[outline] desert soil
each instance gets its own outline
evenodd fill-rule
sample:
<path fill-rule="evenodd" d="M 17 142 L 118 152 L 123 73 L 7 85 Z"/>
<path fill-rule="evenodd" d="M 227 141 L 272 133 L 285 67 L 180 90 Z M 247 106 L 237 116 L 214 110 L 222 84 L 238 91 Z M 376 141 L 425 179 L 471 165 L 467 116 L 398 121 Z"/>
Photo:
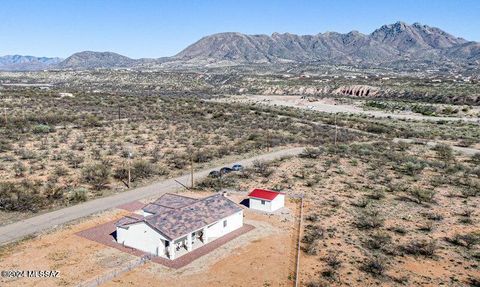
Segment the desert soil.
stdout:
<path fill-rule="evenodd" d="M 425 120 L 436 121 L 448 120 L 453 121 L 461 120 L 478 122 L 478 118 L 458 117 L 448 117 L 426 116 L 411 112 L 398 112 L 394 113 L 375 110 L 365 110 L 359 105 L 359 101 L 354 101 L 350 104 L 346 103 L 342 103 L 330 98 L 319 99 L 315 101 L 309 101 L 301 96 L 289 95 L 255 95 L 241 96 L 232 95 L 220 99 L 217 101 L 224 102 L 252 103 L 276 106 L 285 106 L 311 110 L 329 113 L 339 113 L 360 114 L 383 118 L 387 117 L 399 119 Z M 476 111 L 480 110 L 479 108 L 475 108 Z"/>
<path fill-rule="evenodd" d="M 297 229 L 295 214 L 298 213 L 298 203 L 288 201 L 287 208 L 275 215 L 271 215 L 245 210 L 245 223 L 256 226 L 254 230 L 240 236 L 182 268 L 175 270 L 156 263 L 150 262 L 120 276 L 109 282 L 104 286 L 143 286 L 147 284 L 156 285 L 160 280 L 167 286 L 225 286 L 223 282 L 230 282 L 232 286 L 251 286 L 266 284 L 270 286 L 291 286 L 295 261 L 295 248 Z M 44 235 L 8 246 L 0 251 L 0 270 L 56 270 L 60 272 L 59 278 L 39 278 L 0 279 L 0 286 L 49 286 L 75 286 L 80 283 L 93 280 L 138 259 L 134 256 L 75 235 L 76 232 L 122 217 L 130 212 L 123 210 L 115 209 L 91 217 Z M 232 199 L 239 202 L 244 198 L 245 193 L 231 195 Z M 183 194 L 198 197 L 209 196 L 209 192 Z"/>

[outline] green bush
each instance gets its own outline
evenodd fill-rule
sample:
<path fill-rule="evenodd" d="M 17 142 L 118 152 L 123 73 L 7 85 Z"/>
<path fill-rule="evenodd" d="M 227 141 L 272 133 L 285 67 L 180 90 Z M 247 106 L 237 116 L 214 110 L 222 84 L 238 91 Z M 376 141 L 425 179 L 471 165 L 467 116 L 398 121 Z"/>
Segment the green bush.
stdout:
<path fill-rule="evenodd" d="M 83 188 L 79 188 L 71 191 L 69 198 L 69 201 L 72 203 L 85 202 L 88 198 L 87 194 L 87 190 Z"/>
<path fill-rule="evenodd" d="M 424 202 L 432 202 L 435 194 L 437 193 L 434 190 L 428 189 L 411 188 L 408 192 L 414 199 L 416 202 L 420 204 Z"/>
<path fill-rule="evenodd" d="M 45 200 L 40 194 L 36 186 L 29 182 L 24 182 L 20 184 L 16 183 L 6 182 L 0 182 L 0 210 L 7 211 L 19 211 L 23 212 L 27 211 L 36 212 L 45 204 Z"/>
<path fill-rule="evenodd" d="M 408 254 L 415 255 L 420 255 L 428 257 L 432 257 L 435 253 L 435 252 L 438 247 L 435 240 L 413 240 L 407 244 L 402 247 L 403 251 Z"/>
<path fill-rule="evenodd" d="M 48 125 L 40 124 L 41 125 L 37 125 L 32 128 L 32 132 L 38 134 L 46 134 L 54 131 L 54 129 Z"/>
<path fill-rule="evenodd" d="M 109 178 L 111 171 L 110 167 L 104 164 L 92 164 L 85 166 L 82 170 L 82 177 L 84 182 L 91 185 L 94 189 L 99 190 L 103 189 L 109 182 Z"/>

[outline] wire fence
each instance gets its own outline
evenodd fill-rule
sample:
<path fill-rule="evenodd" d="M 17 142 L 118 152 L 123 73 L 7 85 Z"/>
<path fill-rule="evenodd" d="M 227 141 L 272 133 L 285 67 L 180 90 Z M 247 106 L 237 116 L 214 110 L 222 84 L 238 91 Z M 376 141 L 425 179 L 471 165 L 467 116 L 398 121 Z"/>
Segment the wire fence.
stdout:
<path fill-rule="evenodd" d="M 114 278 L 139 266 L 142 265 L 151 260 L 151 256 L 149 255 L 144 255 L 136 260 L 132 261 L 125 265 L 120 268 L 115 269 L 108 272 L 108 273 L 104 274 L 86 282 L 77 285 L 76 287 L 96 287 L 114 279 Z"/>
<path fill-rule="evenodd" d="M 304 201 L 303 203 L 304 198 L 302 194 L 300 201 L 300 214 L 298 230 L 298 234 L 297 251 L 296 267 L 295 276 L 295 287 L 298 287 L 299 285 L 299 277 L 300 259 L 300 252 L 301 234 L 303 215 L 303 209 Z"/>

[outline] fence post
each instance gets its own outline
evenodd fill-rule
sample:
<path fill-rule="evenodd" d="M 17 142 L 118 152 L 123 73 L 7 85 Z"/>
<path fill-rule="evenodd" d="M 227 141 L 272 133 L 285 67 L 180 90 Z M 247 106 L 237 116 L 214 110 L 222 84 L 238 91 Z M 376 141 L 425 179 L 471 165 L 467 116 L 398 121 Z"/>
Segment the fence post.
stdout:
<path fill-rule="evenodd" d="M 296 269 L 295 274 L 295 287 L 298 287 L 299 281 L 299 276 L 300 256 L 300 247 L 301 235 L 301 231 L 303 216 L 303 200 L 304 196 L 302 194 L 301 198 L 300 207 L 300 214 L 298 230 L 298 234 L 297 251 Z"/>

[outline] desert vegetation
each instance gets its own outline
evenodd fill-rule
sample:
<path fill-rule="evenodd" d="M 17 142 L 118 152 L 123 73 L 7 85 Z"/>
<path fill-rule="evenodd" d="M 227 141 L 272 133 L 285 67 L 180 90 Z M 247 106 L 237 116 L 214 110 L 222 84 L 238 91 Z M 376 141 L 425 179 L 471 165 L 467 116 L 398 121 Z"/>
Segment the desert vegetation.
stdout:
<path fill-rule="evenodd" d="M 293 196 L 304 194 L 306 201 L 305 221 L 301 240 L 302 248 L 301 278 L 305 286 L 343 286 L 365 284 L 409 286 L 450 284 L 462 286 L 475 286 L 473 282 L 478 282 L 478 271 L 480 236 L 478 213 L 475 209 L 480 199 L 480 179 L 475 157 L 457 155 L 445 146 L 429 147 L 413 144 L 398 144 L 383 140 L 370 143 L 339 144 L 337 148 L 330 144 L 308 148 L 298 157 L 285 159 L 249 169 L 217 179 L 222 185 L 211 184 L 211 179 L 199 184 L 199 190 L 218 190 L 222 189 L 245 190 L 260 186 L 285 192 Z M 267 173 L 258 172 L 265 169 L 271 171 Z M 420 268 L 428 264 L 429 268 Z"/>
<path fill-rule="evenodd" d="M 233 156 L 283 146 L 296 145 L 317 145 L 333 140 L 334 130 L 331 126 L 306 122 L 300 117 L 286 117 L 280 111 L 246 106 L 231 107 L 227 104 L 209 102 L 196 97 L 181 97 L 154 95 L 141 97 L 112 94 L 81 93 L 65 96 L 55 91 L 45 91 L 37 89 L 12 89 L 1 93 L 5 113 L 0 122 L 0 174 L 2 178 L 0 185 L 0 210 L 4 212 L 18 212 L 35 211 L 60 205 L 72 204 L 128 188 L 128 169 L 131 171 L 130 187 L 158 178 L 183 173 L 190 167 L 191 160 L 198 167 L 206 166 L 209 162 L 228 156 Z M 344 132 L 338 138 L 339 143 L 364 138 L 355 132 Z"/>

